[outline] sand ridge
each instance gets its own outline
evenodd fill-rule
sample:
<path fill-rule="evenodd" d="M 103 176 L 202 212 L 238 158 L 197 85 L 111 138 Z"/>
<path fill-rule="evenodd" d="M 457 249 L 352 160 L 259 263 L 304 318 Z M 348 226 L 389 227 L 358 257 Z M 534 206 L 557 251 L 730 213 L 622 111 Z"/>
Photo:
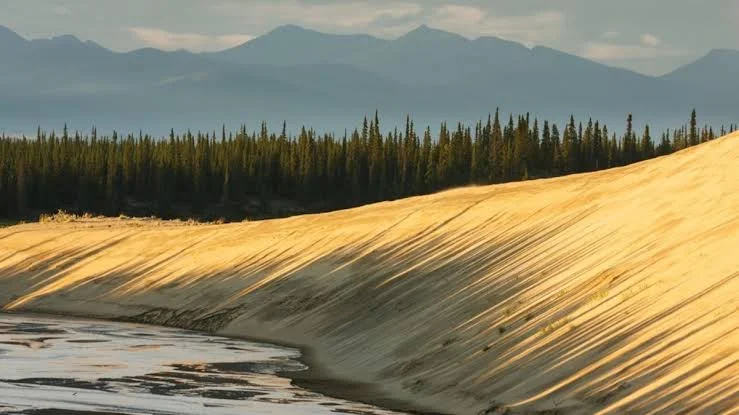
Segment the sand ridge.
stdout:
<path fill-rule="evenodd" d="M 309 347 L 315 359 L 337 378 L 377 384 L 390 397 L 448 413 L 526 413 L 555 410 L 564 413 L 686 412 L 719 413 L 737 411 L 739 388 L 739 135 L 735 134 L 666 157 L 608 171 L 503 185 L 465 188 L 337 212 L 250 223 L 200 226 L 161 226 L 143 221 L 132 226 L 121 220 L 54 224 L 29 224 L 0 229 L 0 304 L 11 310 L 32 310 L 104 317 L 127 316 L 146 321 L 274 340 Z"/>

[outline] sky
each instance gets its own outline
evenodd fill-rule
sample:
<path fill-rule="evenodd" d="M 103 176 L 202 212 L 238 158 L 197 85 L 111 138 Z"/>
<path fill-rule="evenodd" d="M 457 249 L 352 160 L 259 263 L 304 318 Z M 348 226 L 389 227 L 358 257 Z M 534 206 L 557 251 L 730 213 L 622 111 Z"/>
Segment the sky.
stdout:
<path fill-rule="evenodd" d="M 197 52 L 219 50 L 242 44 L 283 24 L 294 24 L 329 33 L 366 33 L 385 38 L 396 38 L 422 24 L 460 34 L 466 37 L 495 36 L 524 43 L 528 46 L 543 45 L 615 66 L 628 68 L 645 74 L 660 75 L 702 56 L 715 48 L 739 49 L 739 0 L 368 0 L 9 0 L 0 0 L 0 23 L 27 38 L 42 38 L 71 33 L 83 40 L 92 40 L 115 51 L 127 51 L 144 47 L 154 47 L 167 50 L 186 49 Z"/>

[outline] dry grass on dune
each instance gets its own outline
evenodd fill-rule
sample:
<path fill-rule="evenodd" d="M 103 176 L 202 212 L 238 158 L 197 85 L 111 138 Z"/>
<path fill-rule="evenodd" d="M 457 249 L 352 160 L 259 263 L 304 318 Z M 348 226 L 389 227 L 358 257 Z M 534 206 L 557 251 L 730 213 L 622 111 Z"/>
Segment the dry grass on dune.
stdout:
<path fill-rule="evenodd" d="M 388 395 L 441 411 L 457 413 L 559 411 L 566 413 L 686 412 L 723 413 L 737 410 L 739 391 L 739 135 L 733 135 L 669 156 L 619 169 L 548 180 L 461 189 L 338 212 L 243 224 L 199 226 L 122 226 L 81 222 L 21 225 L 0 230 L 0 303 L 11 309 L 41 310 L 100 316 L 136 315 L 142 320 L 291 342 L 312 347 L 318 360 L 336 377 L 379 383 Z"/>

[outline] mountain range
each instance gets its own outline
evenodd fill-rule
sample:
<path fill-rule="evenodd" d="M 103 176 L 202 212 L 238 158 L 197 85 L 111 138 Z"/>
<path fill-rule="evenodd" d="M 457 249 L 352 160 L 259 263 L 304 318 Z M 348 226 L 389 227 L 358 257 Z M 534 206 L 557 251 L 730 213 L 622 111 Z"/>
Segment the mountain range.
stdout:
<path fill-rule="evenodd" d="M 638 122 L 670 127 L 685 120 L 691 109 L 697 108 L 704 121 L 729 124 L 739 119 L 739 83 L 734 80 L 739 70 L 739 51 L 713 50 L 704 57 L 659 78 L 613 67 L 545 47 L 532 47 L 494 37 L 468 39 L 456 34 L 422 26 L 392 41 L 365 35 L 333 35 L 288 24 L 237 47 L 213 53 L 170 52 L 147 48 L 124 53 L 114 52 L 94 42 L 66 35 L 48 39 L 28 40 L 0 25 L 0 128 L 6 131 L 32 131 L 38 126 L 57 129 L 65 122 L 78 129 L 87 129 L 94 124 L 103 129 L 136 130 L 143 128 L 159 134 L 174 128 L 213 129 L 224 123 L 234 128 L 243 122 L 255 128 L 261 120 L 276 126 L 286 119 L 293 128 L 303 124 L 339 132 L 359 125 L 363 116 L 380 110 L 385 128 L 401 123 L 408 113 L 420 124 L 477 120 L 499 107 L 505 112 L 525 112 L 563 122 L 571 113 L 580 118 L 593 117 L 620 127 L 628 112 L 633 112 Z"/>

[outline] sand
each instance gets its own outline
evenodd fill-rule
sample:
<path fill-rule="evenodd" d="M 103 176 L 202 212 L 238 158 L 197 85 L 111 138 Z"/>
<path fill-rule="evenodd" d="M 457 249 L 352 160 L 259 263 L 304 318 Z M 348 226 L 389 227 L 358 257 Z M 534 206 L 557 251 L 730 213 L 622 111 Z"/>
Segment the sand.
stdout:
<path fill-rule="evenodd" d="M 199 329 L 303 346 L 321 376 L 374 385 L 373 397 L 408 402 L 415 407 L 449 413 L 659 413 L 738 413 L 739 389 L 739 135 L 735 134 L 662 158 L 603 172 L 496 186 L 462 188 L 431 195 L 330 213 L 251 223 L 201 226 L 169 225 L 152 221 L 100 220 L 65 223 L 19 225 L 0 230 L 0 302 L 6 309 L 62 313 L 108 318 L 128 316 L 134 320 Z"/>

